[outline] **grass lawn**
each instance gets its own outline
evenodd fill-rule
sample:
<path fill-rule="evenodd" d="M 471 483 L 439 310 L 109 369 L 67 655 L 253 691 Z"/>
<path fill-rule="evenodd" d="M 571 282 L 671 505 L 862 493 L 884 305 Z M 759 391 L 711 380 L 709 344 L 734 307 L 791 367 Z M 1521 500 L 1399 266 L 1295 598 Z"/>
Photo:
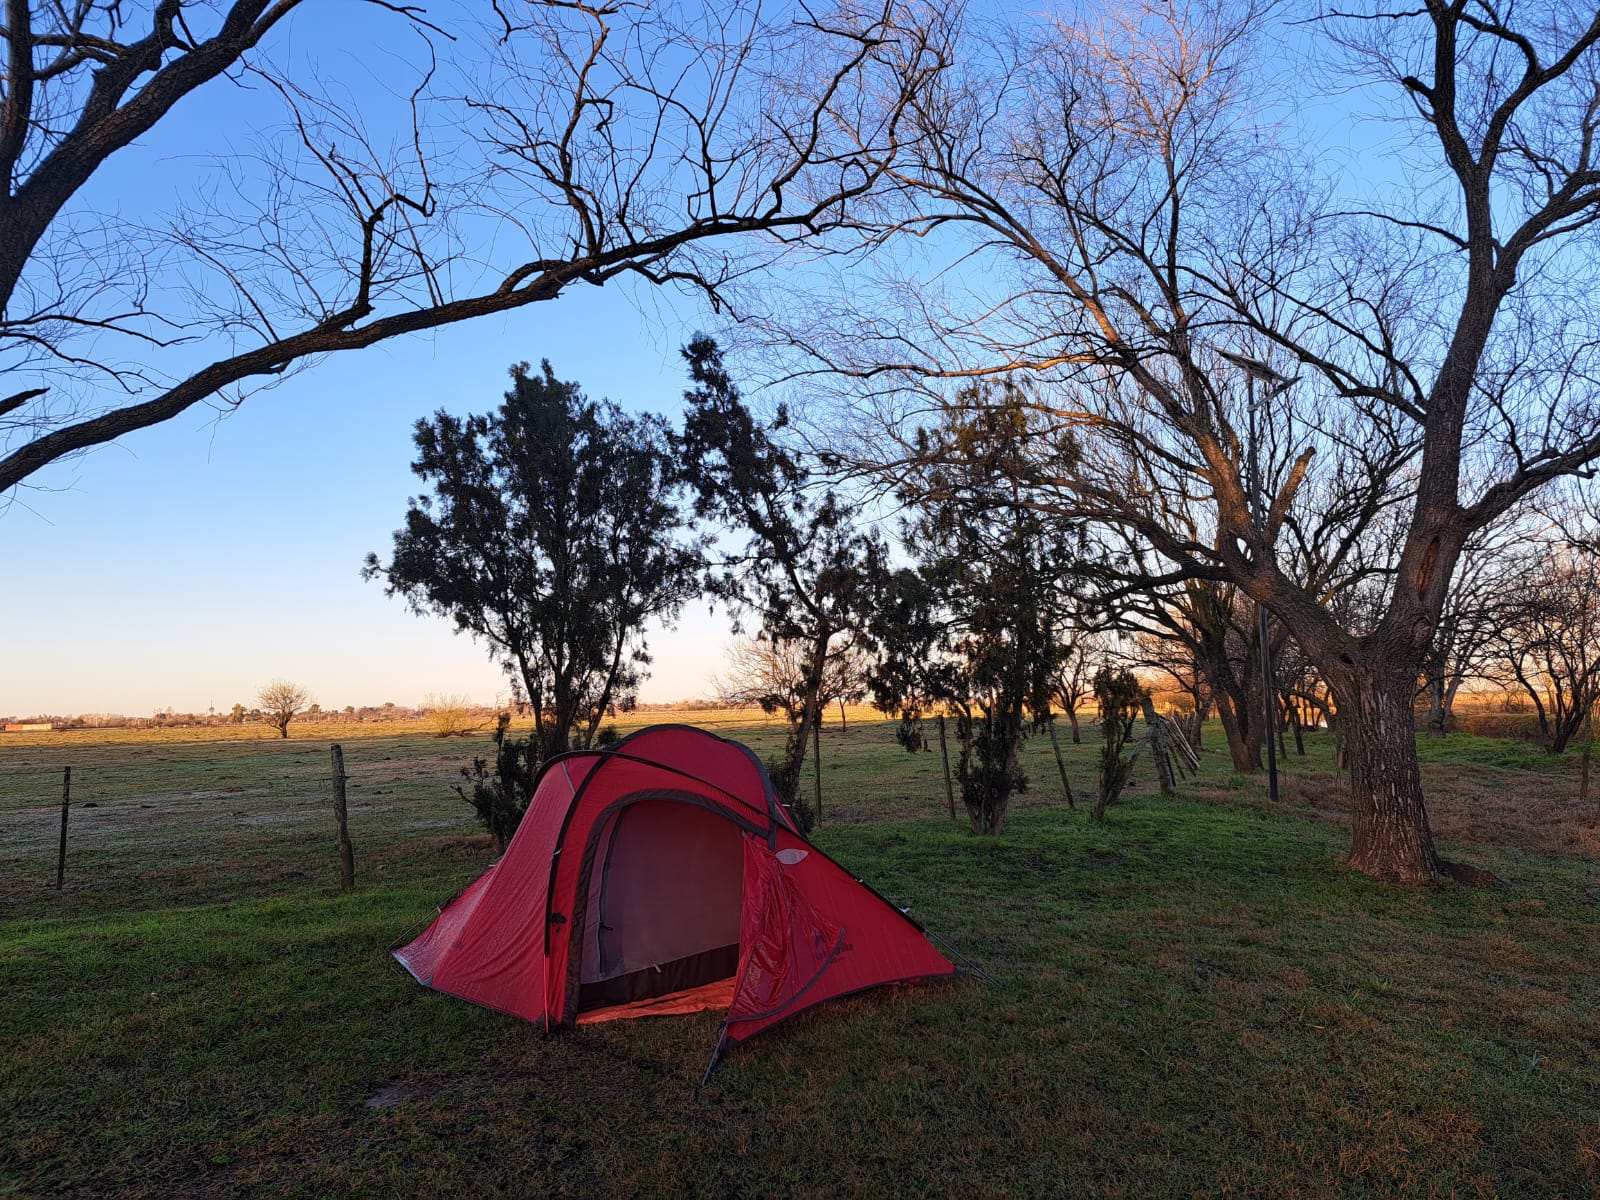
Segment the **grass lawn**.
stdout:
<path fill-rule="evenodd" d="M 1001 838 L 977 839 L 947 817 L 937 754 L 905 755 L 887 724 L 856 720 L 825 735 L 822 846 L 983 966 L 994 986 L 970 978 L 885 989 L 819 1008 L 732 1052 L 707 1088 L 697 1087 L 719 1026 L 716 1014 L 607 1023 L 554 1035 L 416 986 L 386 948 L 493 858 L 450 784 L 486 742 L 295 727 L 293 740 L 191 741 L 133 735 L 10 735 L 0 752 L 0 1196 L 535 1195 L 1588 1196 L 1600 1192 L 1600 872 L 1596 812 L 1576 812 L 1574 765 L 1483 738 L 1424 744 L 1435 822 L 1450 856 L 1490 868 L 1505 882 L 1494 889 L 1395 890 L 1343 872 L 1342 785 L 1320 744 L 1290 761 L 1283 806 L 1268 805 L 1259 779 L 1237 780 L 1215 749 L 1175 800 L 1152 794 L 1148 764 L 1104 827 L 1061 804 L 1047 739 L 1029 743 L 1031 786 Z M 359 888 L 339 895 L 327 782 L 329 737 L 345 741 Z M 53 890 L 61 766 L 75 776 L 67 889 Z M 1092 787 L 1092 746 L 1065 747 L 1080 797 Z M 778 744 L 776 725 L 729 727 L 764 752 Z"/>

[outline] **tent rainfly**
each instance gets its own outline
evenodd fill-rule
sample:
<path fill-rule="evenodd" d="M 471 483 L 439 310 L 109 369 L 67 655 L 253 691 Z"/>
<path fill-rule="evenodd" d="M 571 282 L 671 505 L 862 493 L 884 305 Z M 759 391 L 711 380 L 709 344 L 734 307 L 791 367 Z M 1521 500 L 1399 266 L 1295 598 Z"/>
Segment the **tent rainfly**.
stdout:
<path fill-rule="evenodd" d="M 424 985 L 550 1027 L 645 1015 L 725 1009 L 726 1016 L 707 1076 L 726 1045 L 734 1045 L 823 1001 L 881 985 L 956 972 L 919 925 L 807 841 L 777 797 L 762 763 L 748 747 L 683 724 L 645 727 L 605 750 L 569 752 L 543 764 L 525 817 L 502 858 L 454 898 L 419 937 L 394 952 L 399 962 Z"/>

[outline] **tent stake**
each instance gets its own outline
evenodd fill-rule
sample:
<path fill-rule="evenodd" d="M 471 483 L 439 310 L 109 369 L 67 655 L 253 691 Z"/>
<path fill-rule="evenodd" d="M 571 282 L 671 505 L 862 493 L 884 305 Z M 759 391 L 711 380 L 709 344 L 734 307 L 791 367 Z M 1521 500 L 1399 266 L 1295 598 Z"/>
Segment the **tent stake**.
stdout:
<path fill-rule="evenodd" d="M 719 1035 L 717 1042 L 706 1070 L 698 1086 L 704 1087 L 709 1081 L 718 1063 L 725 1040 L 728 1026 L 725 1020 Z"/>

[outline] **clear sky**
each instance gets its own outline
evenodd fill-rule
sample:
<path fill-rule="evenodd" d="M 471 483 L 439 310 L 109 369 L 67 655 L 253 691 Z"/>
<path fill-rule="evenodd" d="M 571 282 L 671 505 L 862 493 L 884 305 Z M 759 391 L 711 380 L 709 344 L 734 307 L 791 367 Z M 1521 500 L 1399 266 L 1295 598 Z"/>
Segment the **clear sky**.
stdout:
<path fill-rule="evenodd" d="M 439 408 L 484 411 L 499 402 L 511 362 L 549 357 L 558 374 L 627 406 L 677 414 L 685 381 L 677 356 L 697 313 L 639 312 L 623 293 L 586 289 L 520 313 L 324 361 L 217 422 L 209 410 L 198 411 L 46 472 L 0 518 L 0 559 L 8 569 L 0 597 L 0 714 L 189 711 L 252 703 L 256 689 L 276 675 L 304 684 L 324 706 L 420 702 L 427 693 L 462 692 L 488 704 L 507 686 L 483 648 L 436 619 L 416 617 L 358 574 L 366 552 L 386 553 L 419 481 L 410 473 L 412 424 Z M 727 636 L 726 622 L 699 609 L 686 613 L 676 631 L 655 631 L 650 640 L 657 662 L 644 699 L 670 700 L 704 695 Z"/>

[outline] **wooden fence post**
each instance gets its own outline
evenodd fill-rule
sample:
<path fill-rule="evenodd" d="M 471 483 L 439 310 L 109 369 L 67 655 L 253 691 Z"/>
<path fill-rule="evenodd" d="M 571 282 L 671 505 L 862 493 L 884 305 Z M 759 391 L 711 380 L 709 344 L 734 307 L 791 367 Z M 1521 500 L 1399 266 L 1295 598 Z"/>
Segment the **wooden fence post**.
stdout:
<path fill-rule="evenodd" d="M 346 789 L 346 775 L 341 745 L 334 743 L 331 748 L 333 792 L 340 860 L 340 884 L 342 892 L 352 890 L 354 883 L 354 870 L 353 849 L 348 831 Z"/>
<path fill-rule="evenodd" d="M 63 887 L 67 846 L 70 791 L 71 767 L 65 766 L 63 772 L 63 788 L 60 815 L 60 827 L 56 885 L 56 890 L 60 891 Z"/>
<path fill-rule="evenodd" d="M 813 726 L 814 788 L 816 823 L 819 827 L 822 823 L 823 815 L 820 740 L 820 732 L 822 713 L 819 705 L 816 721 Z"/>
<path fill-rule="evenodd" d="M 1070 810 L 1075 808 L 1075 798 L 1068 777 L 1058 739 L 1053 713 L 1046 713 L 1045 719 L 1064 791 L 1065 798 Z"/>
<path fill-rule="evenodd" d="M 956 814 L 947 748 L 944 716 L 941 712 L 938 716 L 937 721 L 945 787 L 946 791 L 950 818 L 954 819 Z"/>
<path fill-rule="evenodd" d="M 1149 697 L 1145 696 L 1142 700 L 1143 713 L 1148 727 L 1148 736 L 1154 761 L 1157 768 L 1162 795 L 1171 796 L 1176 793 L 1176 782 L 1166 742 L 1166 733 Z"/>

